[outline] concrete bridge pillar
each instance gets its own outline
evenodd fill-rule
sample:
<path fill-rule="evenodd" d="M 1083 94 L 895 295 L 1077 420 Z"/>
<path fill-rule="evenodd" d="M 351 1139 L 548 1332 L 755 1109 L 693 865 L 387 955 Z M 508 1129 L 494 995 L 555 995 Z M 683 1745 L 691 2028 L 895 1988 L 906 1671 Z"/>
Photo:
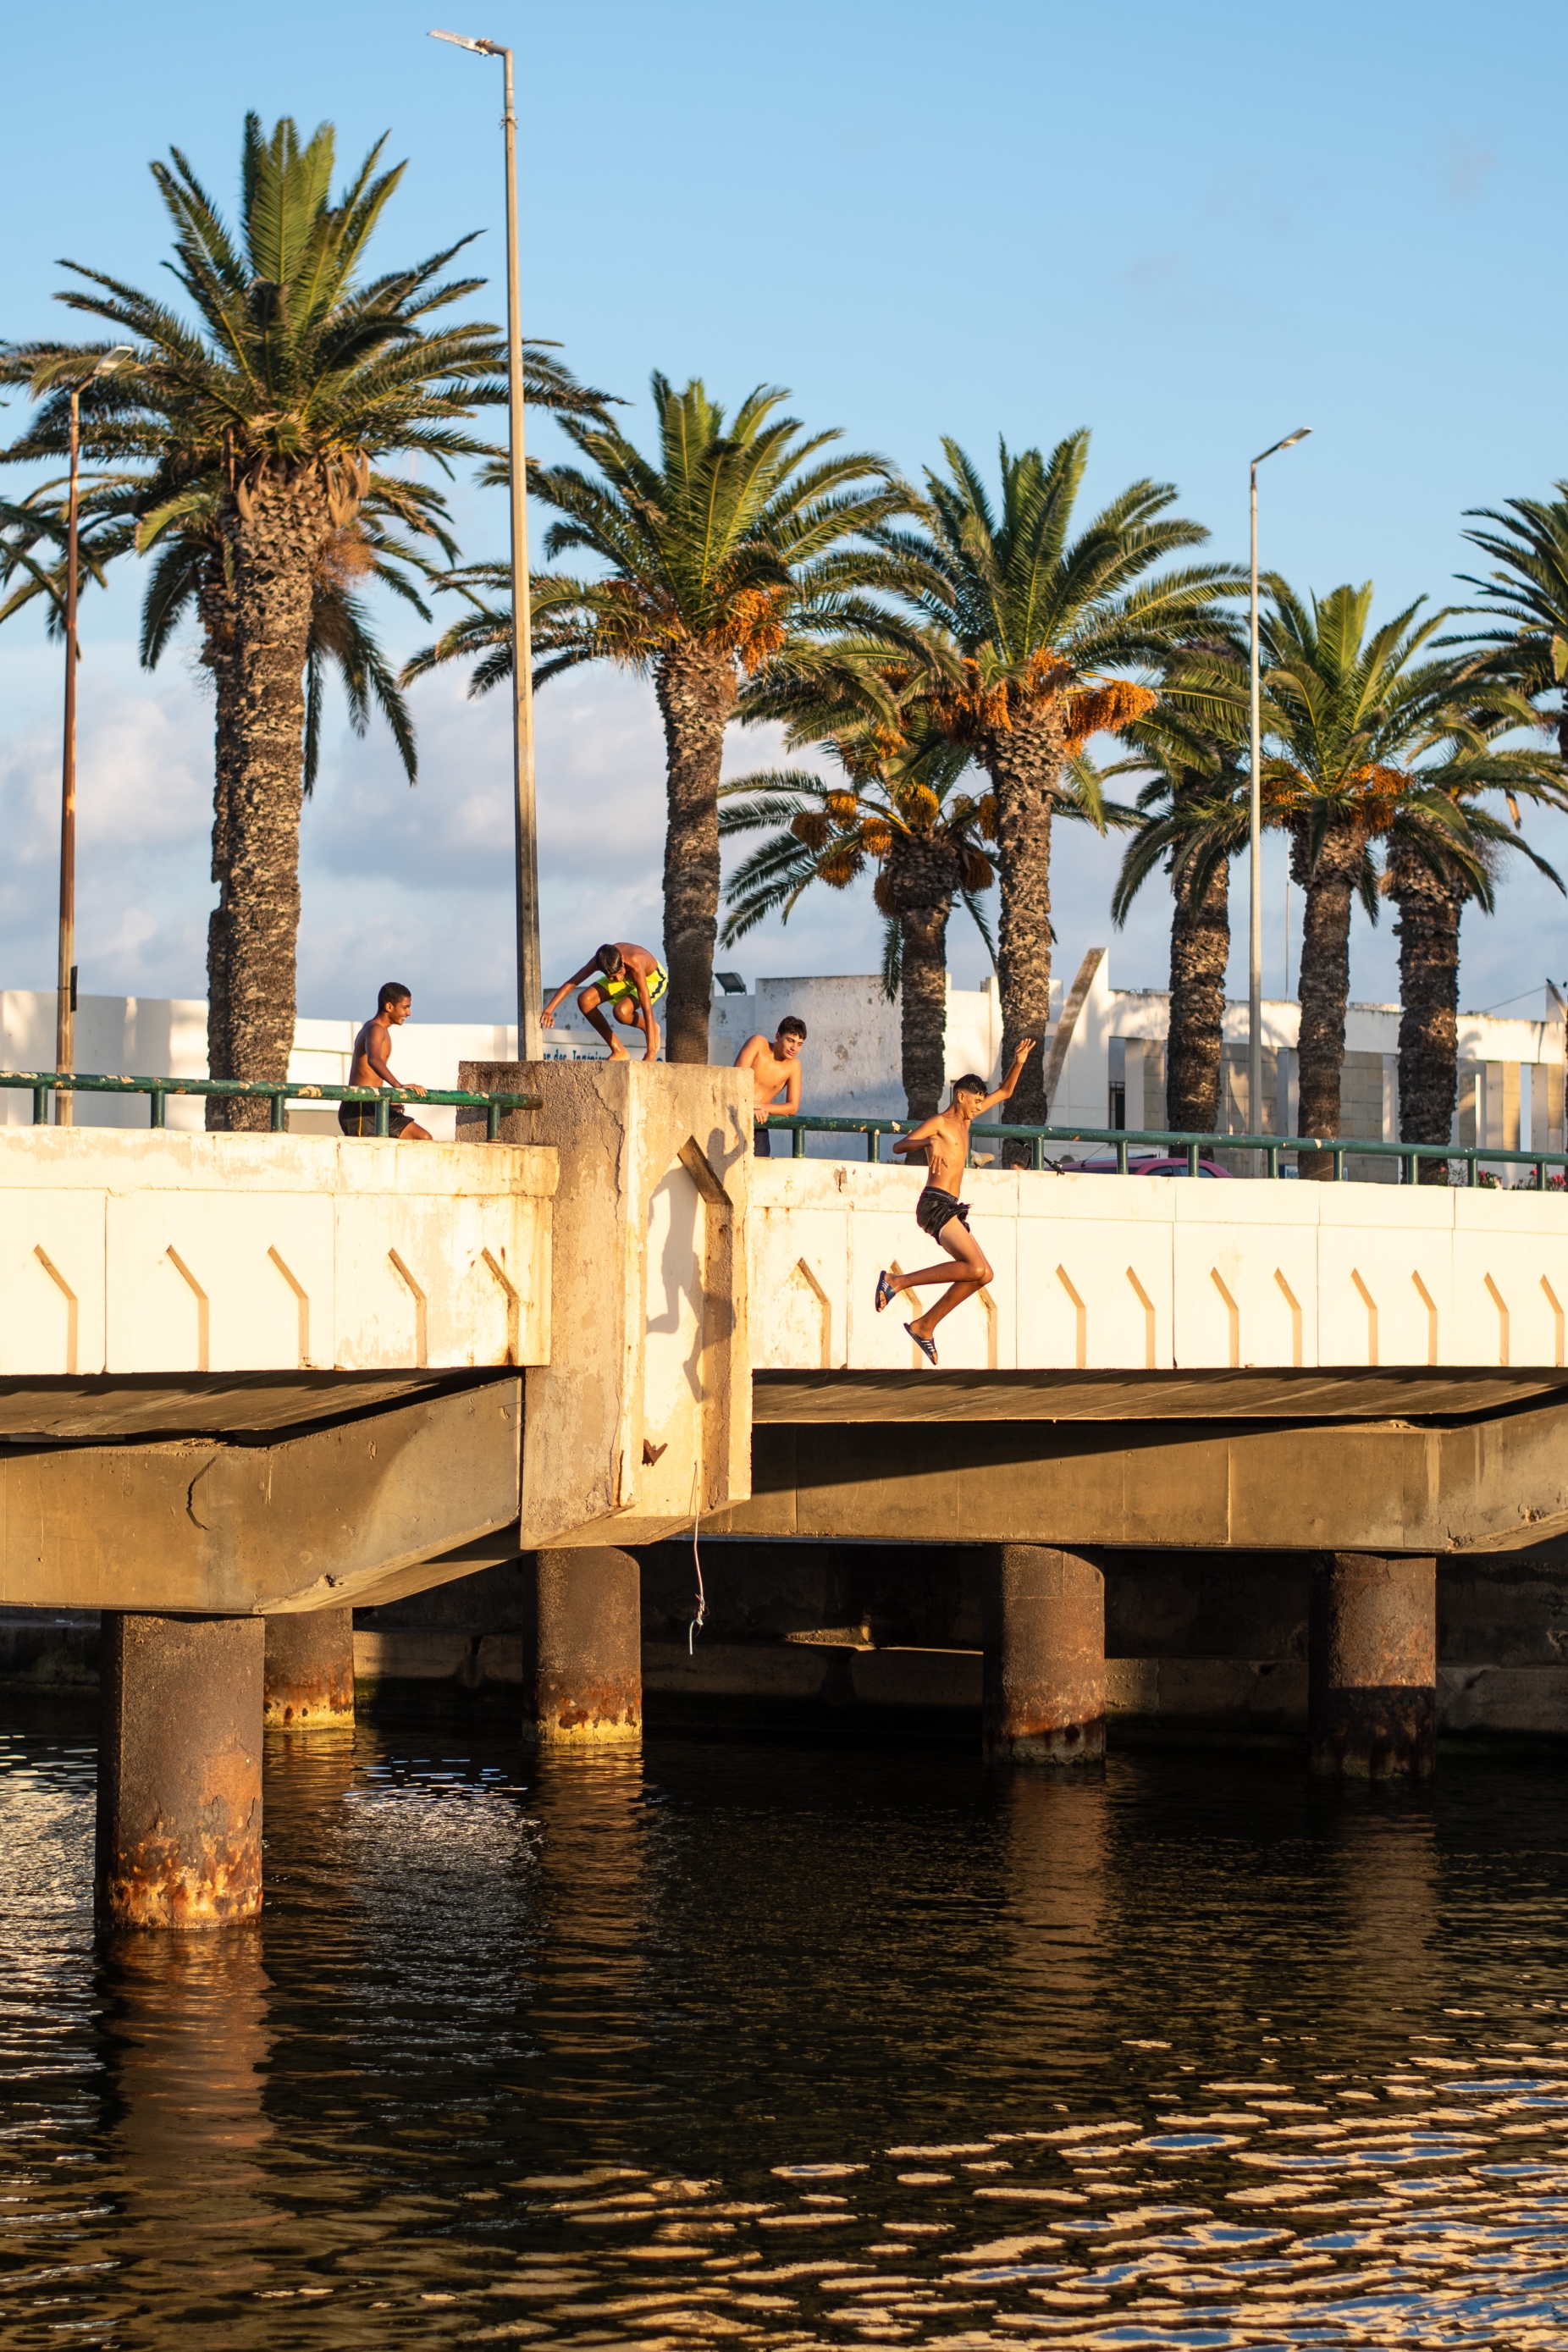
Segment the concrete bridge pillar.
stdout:
<path fill-rule="evenodd" d="M 353 1609 L 345 1608 L 283 1613 L 265 1619 L 264 1722 L 268 1727 L 293 1730 L 352 1727 L 355 1720 Z"/>
<path fill-rule="evenodd" d="M 640 1742 L 642 1723 L 640 1568 L 634 1556 L 618 1549 L 541 1549 L 531 1556 L 532 1633 L 525 1635 L 523 1737 L 542 1744 L 584 1746 Z"/>
<path fill-rule="evenodd" d="M 1314 1564 L 1310 1620 L 1309 1730 L 1310 1764 L 1317 1773 L 1363 1778 L 1429 1776 L 1435 1769 L 1436 1714 L 1436 1559 L 1338 1552 L 1323 1554 Z"/>
<path fill-rule="evenodd" d="M 1102 1760 L 1105 1749 L 1104 1579 L 1093 1563 L 1072 1552 L 1027 1544 L 994 1547 L 986 1562 L 984 1611 L 983 1739 L 987 1762 L 1060 1766 Z"/>
<path fill-rule="evenodd" d="M 227 1926 L 257 1916 L 262 1902 L 262 1719 L 264 1625 L 260 1617 L 227 1618 L 104 1612 L 100 1637 L 100 1727 L 95 1869 L 95 1909 L 102 1927 L 190 1929 Z"/>

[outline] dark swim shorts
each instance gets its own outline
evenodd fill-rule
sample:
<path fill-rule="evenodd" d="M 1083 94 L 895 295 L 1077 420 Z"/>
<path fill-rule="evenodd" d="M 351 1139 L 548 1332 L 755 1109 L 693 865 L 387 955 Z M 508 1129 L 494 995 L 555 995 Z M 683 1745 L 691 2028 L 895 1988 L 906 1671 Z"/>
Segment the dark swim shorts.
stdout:
<path fill-rule="evenodd" d="M 753 1155 L 757 1157 L 771 1157 L 771 1137 L 767 1125 L 758 1122 L 753 1129 Z"/>
<path fill-rule="evenodd" d="M 917 1223 L 931 1239 L 939 1239 L 946 1224 L 956 1216 L 968 1231 L 969 1227 L 968 1206 L 951 1193 L 929 1185 L 921 1192 L 916 1206 Z"/>
<path fill-rule="evenodd" d="M 376 1134 L 375 1105 L 363 1102 L 343 1102 L 339 1105 L 338 1116 L 341 1131 L 347 1136 L 373 1137 Z M 391 1136 L 396 1139 L 412 1122 L 411 1115 L 395 1104 L 389 1112 Z"/>

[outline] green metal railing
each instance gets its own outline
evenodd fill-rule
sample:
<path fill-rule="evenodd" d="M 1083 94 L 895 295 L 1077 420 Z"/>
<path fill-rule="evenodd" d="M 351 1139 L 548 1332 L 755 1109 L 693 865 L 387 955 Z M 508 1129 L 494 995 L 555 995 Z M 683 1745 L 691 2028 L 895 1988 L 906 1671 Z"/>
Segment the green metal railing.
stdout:
<path fill-rule="evenodd" d="M 1300 1174 L 1302 1162 L 1329 1157 L 1332 1181 L 1344 1181 L 1347 1157 L 1396 1161 L 1401 1182 L 1416 1183 L 1418 1161 L 1442 1162 L 1465 1169 L 1464 1183 L 1474 1188 L 1483 1168 L 1513 1164 L 1534 1170 L 1536 1187 L 1546 1190 L 1548 1169 L 1568 1172 L 1568 1153 L 1444 1145 L 1392 1144 L 1352 1139 L 1315 1139 L 983 1123 L 972 1129 L 971 1163 L 975 1145 L 1013 1141 L 1029 1147 L 1029 1165 L 1038 1172 L 1073 1172 L 1049 1155 L 1047 1147 L 1092 1146 L 1114 1149 L 1118 1173 L 1132 1173 L 1131 1156 L 1185 1157 L 1187 1175 L 1197 1177 L 1203 1159 L 1241 1152 L 1262 1154 L 1269 1179 L 1281 1178 L 1283 1159 L 1293 1156 Z M 792 1157 L 805 1159 L 807 1133 L 863 1135 L 868 1162 L 880 1163 L 882 1136 L 910 1135 L 919 1121 L 779 1115 L 768 1118 L 767 1132 L 786 1131 L 792 1136 Z"/>
<path fill-rule="evenodd" d="M 458 1089 L 375 1088 L 296 1083 L 108 1076 L 50 1072 L 0 1072 L 0 1087 L 32 1091 L 34 1127 L 48 1125 L 50 1093 L 148 1097 L 152 1129 L 165 1128 L 168 1097 L 214 1097 L 261 1099 L 270 1104 L 270 1132 L 287 1132 L 287 1106 L 291 1102 L 364 1103 L 374 1106 L 376 1137 L 389 1138 L 391 1108 L 403 1104 L 448 1105 L 486 1109 L 489 1140 L 498 1140 L 501 1116 L 510 1109 L 539 1109 L 542 1098 L 538 1095 L 507 1092 L 473 1092 Z"/>

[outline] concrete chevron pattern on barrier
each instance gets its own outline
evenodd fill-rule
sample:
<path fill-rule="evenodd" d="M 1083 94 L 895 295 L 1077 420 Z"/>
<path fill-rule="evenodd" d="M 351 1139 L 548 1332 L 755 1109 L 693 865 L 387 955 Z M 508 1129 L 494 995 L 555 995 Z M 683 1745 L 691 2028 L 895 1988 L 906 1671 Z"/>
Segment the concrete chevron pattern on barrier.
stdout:
<path fill-rule="evenodd" d="M 1292 1181 L 1186 1181 L 976 1170 L 965 1181 L 973 1229 L 995 1271 L 991 1285 L 939 1327 L 942 1367 L 954 1370 L 1248 1369 L 1334 1366 L 1564 1366 L 1568 1296 L 1568 1198 L 1561 1193 Z M 812 1160 L 757 1163 L 753 1171 L 751 1228 L 752 1367 L 756 1371 L 923 1369 L 902 1325 L 914 1310 L 902 1300 L 878 1318 L 872 1297 L 879 1267 L 907 1271 L 942 1255 L 913 1223 L 923 1171 Z"/>
<path fill-rule="evenodd" d="M 85 1128 L 0 1132 L 0 1376 L 67 1377 L 316 1370 L 353 1371 L 536 1365 L 550 1360 L 550 1222 L 558 1163 L 550 1150 L 279 1136 L 141 1134 Z"/>

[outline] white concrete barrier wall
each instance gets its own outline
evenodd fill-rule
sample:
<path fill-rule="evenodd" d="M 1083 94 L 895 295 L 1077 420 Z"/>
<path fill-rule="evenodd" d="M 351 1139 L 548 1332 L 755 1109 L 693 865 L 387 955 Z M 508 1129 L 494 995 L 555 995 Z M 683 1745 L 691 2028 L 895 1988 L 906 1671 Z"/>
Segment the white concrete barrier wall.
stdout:
<path fill-rule="evenodd" d="M 0 1132 L 0 1375 L 35 1375 L 536 1365 L 549 1360 L 549 1247 L 556 1154 L 535 1147 L 414 1145 L 366 1139 L 120 1133 L 68 1129 Z"/>
<path fill-rule="evenodd" d="M 1407 1365 L 1563 1366 L 1568 1287 L 1568 1200 L 1563 1194 L 1422 1187 L 1047 1175 L 978 1171 L 965 1180 L 973 1226 L 995 1272 L 992 1284 L 939 1327 L 943 1368 L 994 1370 Z M 872 1301 L 879 1267 L 908 1271 L 944 1257 L 913 1223 L 923 1171 L 777 1160 L 753 1165 L 751 1227 L 753 1369 L 921 1369 L 923 1361 L 902 1327 L 915 1310 L 901 1298 L 879 1318 Z"/>

